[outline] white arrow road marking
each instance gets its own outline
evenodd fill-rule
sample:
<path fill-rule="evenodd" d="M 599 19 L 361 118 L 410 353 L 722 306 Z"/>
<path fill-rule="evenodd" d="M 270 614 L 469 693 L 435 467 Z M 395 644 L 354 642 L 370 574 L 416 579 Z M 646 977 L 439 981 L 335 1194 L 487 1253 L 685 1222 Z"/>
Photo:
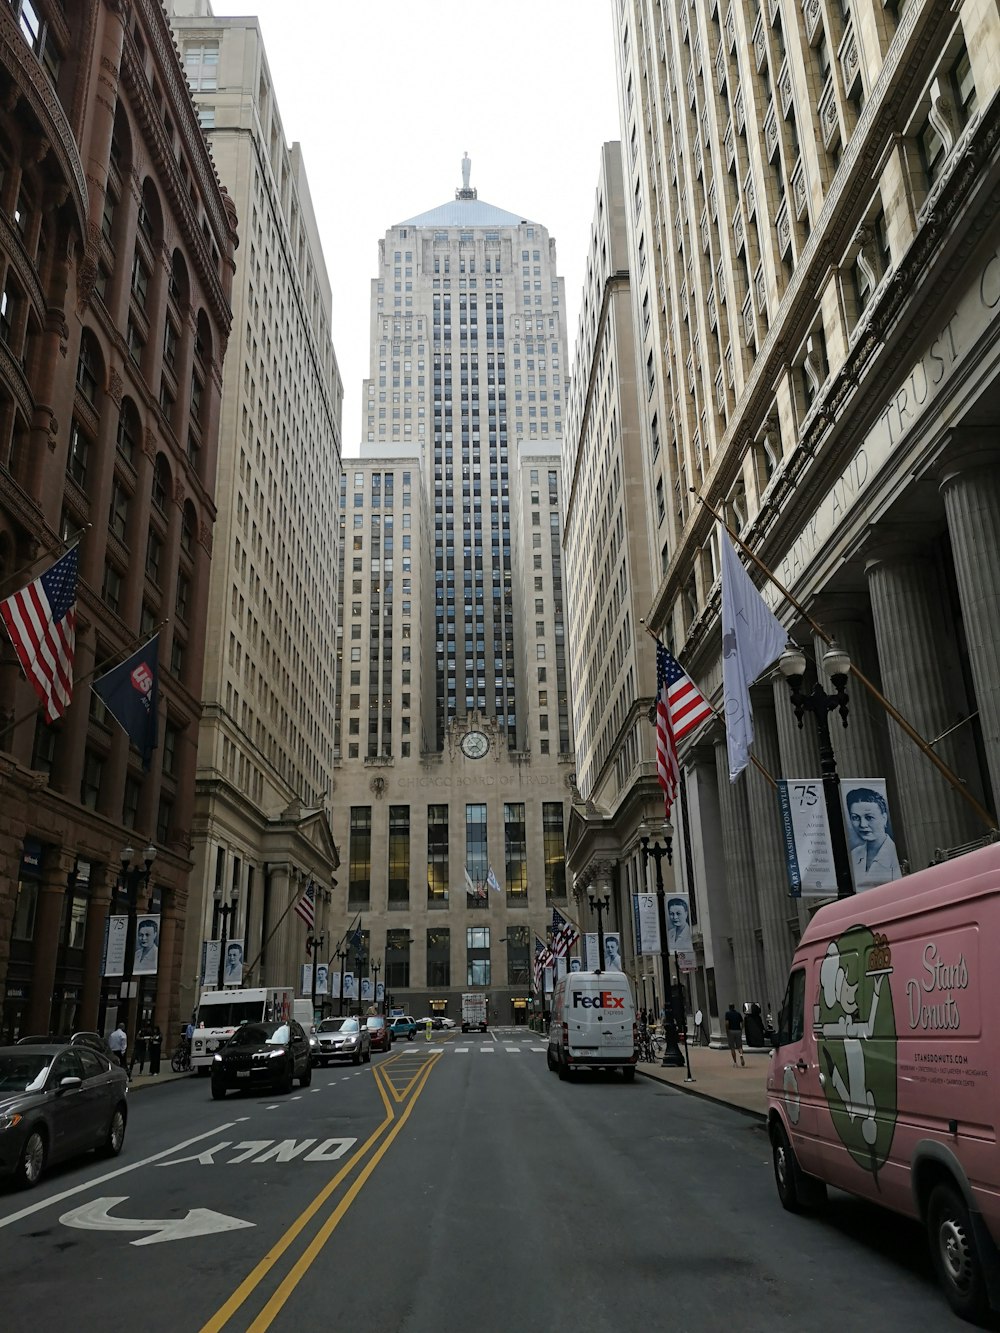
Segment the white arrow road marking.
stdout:
<path fill-rule="evenodd" d="M 226 1123 L 181 1142 L 150 1156 L 107 1173 L 32 1204 L 0 1219 L 0 1228 L 4 1227 L 82 1192 L 183 1150 L 208 1137 L 212 1137 L 233 1127 L 236 1121 Z"/>
<path fill-rule="evenodd" d="M 127 1201 L 128 1195 L 95 1199 L 62 1215 L 59 1220 L 63 1224 L 77 1229 L 123 1231 L 149 1231 L 154 1233 L 129 1242 L 134 1246 L 144 1246 L 161 1242 L 253 1227 L 254 1223 L 201 1208 L 191 1209 L 184 1218 L 164 1219 L 140 1219 L 114 1218 L 109 1216 L 110 1209 Z"/>
<path fill-rule="evenodd" d="M 214 1165 L 214 1154 L 230 1146 L 232 1141 L 221 1141 L 199 1153 L 167 1161 L 158 1162 L 158 1167 L 168 1167 L 187 1162 L 197 1162 L 202 1165 Z"/>

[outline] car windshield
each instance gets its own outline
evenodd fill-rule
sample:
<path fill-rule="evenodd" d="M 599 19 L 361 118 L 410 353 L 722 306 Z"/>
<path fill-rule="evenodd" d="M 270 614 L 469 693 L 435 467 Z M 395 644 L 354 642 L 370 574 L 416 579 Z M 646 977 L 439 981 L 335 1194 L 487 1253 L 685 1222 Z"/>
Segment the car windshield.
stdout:
<path fill-rule="evenodd" d="M 264 1023 L 247 1023 L 238 1029 L 229 1040 L 228 1046 L 257 1045 L 287 1045 L 291 1037 L 288 1024 Z"/>
<path fill-rule="evenodd" d="M 369 1017 L 366 1021 L 366 1026 L 370 1029 L 382 1029 L 385 1025 L 385 1020 L 380 1017 Z"/>
<path fill-rule="evenodd" d="M 53 1056 L 40 1053 L 0 1053 L 0 1091 L 8 1092 L 25 1091 L 48 1066 Z"/>
<path fill-rule="evenodd" d="M 347 1033 L 357 1033 L 359 1029 L 358 1019 L 350 1018 L 332 1018 L 324 1020 L 320 1023 L 318 1031 L 326 1033 L 338 1032 Z"/>

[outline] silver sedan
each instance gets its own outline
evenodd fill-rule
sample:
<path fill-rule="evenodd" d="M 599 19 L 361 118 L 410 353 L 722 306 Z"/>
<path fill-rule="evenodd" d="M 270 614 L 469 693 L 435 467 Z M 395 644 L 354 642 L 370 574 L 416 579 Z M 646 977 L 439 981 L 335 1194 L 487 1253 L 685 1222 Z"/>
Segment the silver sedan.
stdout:
<path fill-rule="evenodd" d="M 336 1017 L 322 1020 L 317 1028 L 318 1050 L 315 1056 L 316 1062 L 324 1066 L 335 1060 L 349 1060 L 355 1065 L 371 1061 L 371 1042 L 369 1030 L 355 1017 Z"/>

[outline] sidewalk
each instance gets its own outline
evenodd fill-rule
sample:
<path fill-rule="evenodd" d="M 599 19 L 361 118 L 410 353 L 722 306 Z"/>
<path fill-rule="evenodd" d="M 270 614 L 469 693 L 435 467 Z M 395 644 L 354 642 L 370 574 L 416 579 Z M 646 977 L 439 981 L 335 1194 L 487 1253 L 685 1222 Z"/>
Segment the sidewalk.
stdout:
<path fill-rule="evenodd" d="M 766 1081 L 770 1052 L 745 1053 L 746 1065 L 733 1067 L 730 1051 L 692 1045 L 690 1052 L 692 1083 L 685 1082 L 687 1067 L 663 1067 L 658 1064 L 641 1063 L 636 1067 L 641 1075 L 666 1083 L 680 1090 L 735 1109 L 762 1121 L 766 1119 L 767 1098 Z"/>
<path fill-rule="evenodd" d="M 174 1073 L 169 1064 L 161 1065 L 161 1070 L 158 1075 L 142 1074 L 134 1074 L 130 1080 L 130 1090 L 134 1092 L 140 1089 L 194 1076 L 191 1072 Z"/>

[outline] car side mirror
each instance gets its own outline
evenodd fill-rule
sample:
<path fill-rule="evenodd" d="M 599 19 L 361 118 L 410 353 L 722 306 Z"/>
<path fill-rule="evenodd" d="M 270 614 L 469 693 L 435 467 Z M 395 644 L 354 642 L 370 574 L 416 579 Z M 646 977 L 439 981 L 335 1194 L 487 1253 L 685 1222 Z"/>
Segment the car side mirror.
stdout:
<path fill-rule="evenodd" d="M 82 1079 L 78 1076 L 64 1076 L 60 1082 L 57 1091 L 62 1092 L 78 1088 L 82 1085 Z"/>

